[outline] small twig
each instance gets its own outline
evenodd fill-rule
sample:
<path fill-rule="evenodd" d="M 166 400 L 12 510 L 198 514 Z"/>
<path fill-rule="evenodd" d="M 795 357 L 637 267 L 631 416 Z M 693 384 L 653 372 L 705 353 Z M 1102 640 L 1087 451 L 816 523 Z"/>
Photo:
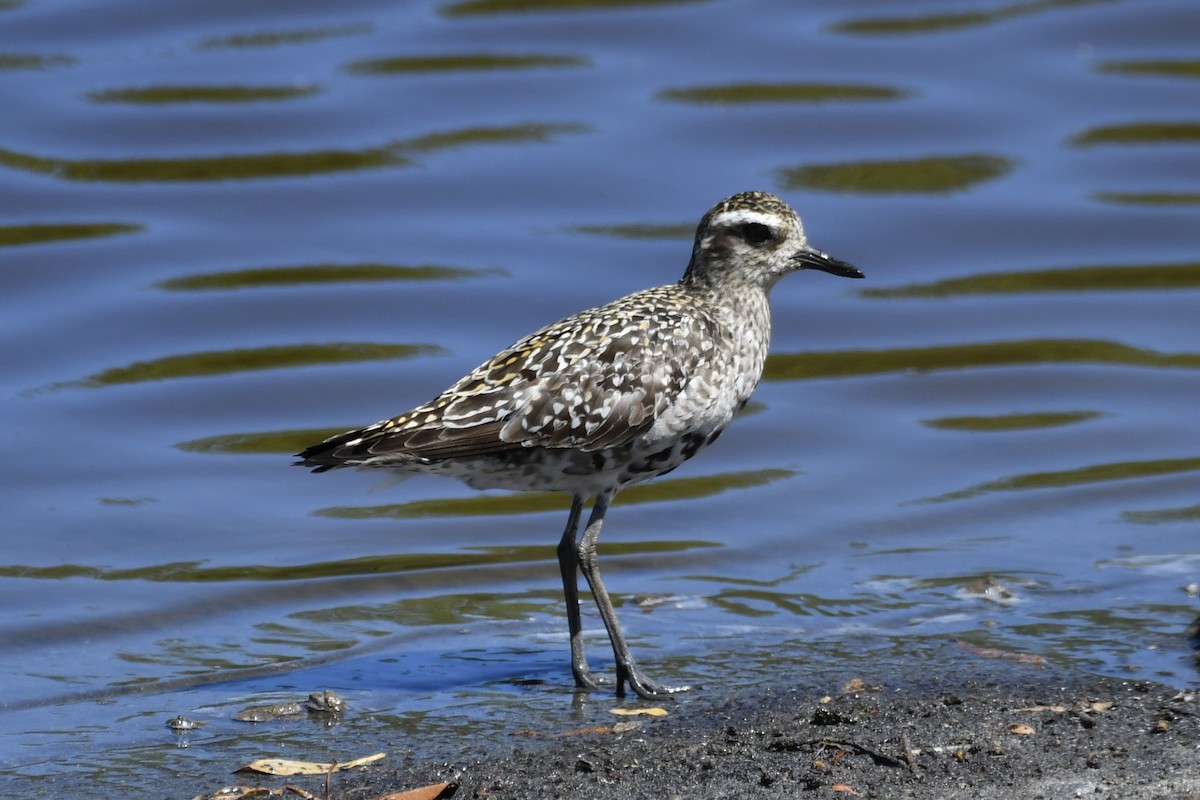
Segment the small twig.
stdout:
<path fill-rule="evenodd" d="M 874 760 L 877 765 L 898 767 L 903 765 L 903 762 L 894 758 L 885 755 L 853 742 L 846 741 L 830 740 L 827 739 L 823 740 L 816 740 L 815 743 L 835 747 L 867 756 Z"/>

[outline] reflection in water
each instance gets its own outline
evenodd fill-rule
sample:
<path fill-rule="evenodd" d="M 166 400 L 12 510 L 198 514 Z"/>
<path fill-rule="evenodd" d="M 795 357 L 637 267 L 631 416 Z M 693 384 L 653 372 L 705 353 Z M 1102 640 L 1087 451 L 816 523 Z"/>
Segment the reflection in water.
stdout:
<path fill-rule="evenodd" d="M 802 617 L 820 616 L 841 617 L 880 612 L 885 609 L 895 610 L 899 606 L 874 592 L 856 593 L 853 597 L 828 598 L 805 592 L 790 591 L 790 586 L 820 565 L 816 564 L 794 565 L 785 573 L 776 578 L 764 580 L 741 579 L 718 575 L 702 575 L 688 576 L 692 580 L 709 582 L 722 587 L 714 594 L 705 595 L 706 602 L 713 606 L 742 617 L 758 618 L 774 616 L 781 613 Z"/>
<path fill-rule="evenodd" d="M 147 504 L 157 502 L 156 498 L 150 497 L 101 497 L 97 499 L 101 505 L 114 506 L 138 506 Z"/>
<path fill-rule="evenodd" d="M 1200 123 L 1188 121 L 1140 123 L 1095 127 L 1070 138 L 1070 144 L 1077 146 L 1109 145 L 1194 143 L 1200 141 Z M 1098 73 L 1192 79 L 1200 78 L 1200 61 L 1176 60 L 1131 60 L 1103 62 L 1094 66 Z M 1160 206 L 1200 205 L 1200 192 L 1157 192 L 1096 192 L 1092 196 L 1099 201 L 1129 205 Z"/>
<path fill-rule="evenodd" d="M 399 57 L 368 59 L 352 62 L 344 68 L 351 74 L 378 75 L 474 70 L 489 71 L 557 67 L 590 66 L 588 59 L 572 56 L 530 55 L 504 55 L 475 53 L 416 57 Z"/>
<path fill-rule="evenodd" d="M 1164 621 L 1180 611 L 1178 606 L 1142 604 L 1131 602 L 1116 608 L 1087 608 L 1045 612 L 1038 617 L 1039 621 L 1024 625 L 1012 625 L 1009 629 L 1014 636 L 1029 636 L 1032 643 L 1053 641 L 1056 650 L 1083 654 L 1092 651 L 1132 654 L 1138 649 L 1137 637 L 1148 631 L 1158 631 L 1161 635 L 1169 637 L 1178 636 Z"/>
<path fill-rule="evenodd" d="M 555 592 L 543 593 L 532 592 L 518 593 L 484 591 L 440 594 L 433 597 L 406 597 L 387 603 L 354 604 L 303 611 L 291 615 L 294 620 L 321 624 L 316 630 L 324 630 L 333 625 L 345 627 L 349 623 L 382 623 L 393 626 L 399 619 L 406 626 L 461 625 L 464 620 L 523 621 L 548 612 L 558 599 Z M 390 629 L 377 629 L 377 634 L 390 633 Z"/>
<path fill-rule="evenodd" d="M 1151 350 L 1100 340 L 1060 339 L 1036 339 L 1016 341 L 876 350 L 838 351 L 775 354 L 768 356 L 763 380 L 797 380 L 856 376 L 912 370 L 926 371 L 1055 363 L 1090 364 L 1112 364 L 1145 367 L 1161 367 L 1200 368 L 1200 353 L 1166 354 Z"/>
<path fill-rule="evenodd" d="M 909 92 L 884 86 L 844 84 L 794 83 L 768 84 L 746 83 L 724 85 L 666 89 L 657 94 L 657 98 L 707 105 L 724 105 L 760 103 L 819 102 L 857 100 L 875 100 L 896 99 L 909 96 Z"/>
<path fill-rule="evenodd" d="M 1076 412 L 1053 412 L 1019 413 L 996 416 L 972 416 L 950 417 L 922 420 L 922 424 L 937 429 L 977 432 L 998 432 L 1035 429 L 1066 426 L 1103 417 L 1102 413 L 1094 411 L 1080 411 Z"/>
<path fill-rule="evenodd" d="M 155 284 L 156 288 L 173 291 L 229 290 L 233 289 L 359 282 L 453 280 L 508 274 L 504 270 L 463 268 L 434 265 L 411 266 L 384 264 L 316 264 L 280 267 L 266 267 L 214 273 L 201 273 L 174 278 Z"/>
<path fill-rule="evenodd" d="M 879 35 L 902 34 L 917 34 L 943 32 L 985 25 L 1021 16 L 1054 10 L 1110 2 L 1114 0 L 1034 0 L 983 11 L 965 11 L 905 17 L 877 18 L 865 18 L 834 25 L 833 30 L 840 33 Z"/>
<path fill-rule="evenodd" d="M 1168 60 L 1148 60 L 1146 61 L 1114 61 L 1104 62 L 1096 65 L 1096 69 L 1103 73 L 1109 73 L 1139 75 L 1147 75 L 1195 79 L 1200 79 L 1200 61 Z"/>
<path fill-rule="evenodd" d="M 1138 193 L 1122 192 L 1098 192 L 1093 195 L 1096 200 L 1131 205 L 1153 205 L 1157 206 L 1194 205 L 1200 204 L 1200 193 L 1179 193 L 1157 192 Z"/>
<path fill-rule="evenodd" d="M 328 150 L 211 156 L 165 159 L 148 158 L 107 160 L 91 159 L 72 160 L 47 157 L 0 148 L 0 165 L 67 180 L 110 182 L 177 182 L 241 180 L 311 175 L 410 165 L 414 162 L 404 151 L 428 152 L 471 145 L 518 143 L 545 143 L 557 134 L 586 132 L 588 126 L 563 124 L 522 124 L 502 127 L 477 127 L 438 132 L 408 140 L 392 142 L 382 147 L 357 150 Z"/>
<path fill-rule="evenodd" d="M 1194 522 L 1200 520 L 1200 504 L 1186 507 L 1165 509 L 1134 511 L 1126 511 L 1121 513 L 1121 518 L 1126 521 L 1138 524 L 1159 524 L 1175 522 Z"/>
<path fill-rule="evenodd" d="M 237 564 L 205 567 L 201 561 L 172 562 L 128 568 L 111 568 L 71 563 L 43 566 L 0 564 L 0 577 L 42 580 L 90 579 L 100 581 L 145 581 L 157 583 L 202 583 L 289 582 L 359 576 L 368 577 L 412 573 L 432 573 L 431 580 L 439 586 L 463 578 L 445 574 L 447 570 L 477 571 L 486 566 L 554 561 L 554 535 L 544 544 L 479 547 L 456 552 L 390 554 L 328 561 L 292 564 Z M 605 553 L 614 557 L 679 552 L 720 547 L 718 543 L 701 540 L 643 540 L 627 542 L 611 542 L 604 545 Z M 485 582 L 496 577 L 477 576 L 477 580 Z M 281 560 L 294 553 L 278 553 Z"/>
<path fill-rule="evenodd" d="M 361 150 L 327 150 L 292 153 L 271 153 L 162 159 L 145 158 L 108 160 L 92 159 L 75 160 L 46 157 L 4 149 L 0 149 L 0 164 L 13 168 L 73 181 L 124 182 L 180 182 L 238 180 L 320 174 L 392 166 L 403 166 L 411 161 L 387 147 Z"/>
<path fill-rule="evenodd" d="M 0 53 L 0 72 L 6 71 L 29 70 L 41 70 L 54 67 L 73 65 L 76 61 L 73 57 L 62 55 L 22 54 Z"/>
<path fill-rule="evenodd" d="M 461 0 L 442 7 L 441 12 L 448 16 L 523 12 L 570 11 L 625 8 L 625 7 L 670 5 L 699 2 L 699 0 Z"/>
<path fill-rule="evenodd" d="M 410 358 L 441 353 L 443 349 L 435 345 L 383 344 L 364 342 L 339 342 L 335 343 L 291 345 L 200 352 L 161 358 L 109 369 L 78 381 L 57 384 L 54 388 L 95 388 L 140 382 L 316 365 Z"/>
<path fill-rule="evenodd" d="M 706 598 L 710 604 L 730 613 L 743 617 L 758 618 L 774 616 L 780 613 L 802 618 L 815 616 L 832 617 L 850 617 L 876 614 L 886 611 L 894 611 L 904 606 L 892 600 L 884 600 L 870 595 L 836 598 L 830 598 L 802 592 L 787 592 L 748 588 L 728 588 Z"/>
<path fill-rule="evenodd" d="M 649 240 L 660 239 L 691 239 L 695 232 L 695 224 L 659 225 L 632 223 L 620 225 L 581 225 L 567 228 L 568 231 L 627 239 L 645 239 Z"/>
<path fill-rule="evenodd" d="M 373 31 L 373 25 L 366 23 L 351 24 L 287 31 L 265 31 L 257 33 L 205 38 L 196 45 L 197 49 L 206 50 L 233 48 L 237 49 L 271 47 L 282 45 L 291 45 L 308 44 L 332 38 L 364 34 Z"/>
<path fill-rule="evenodd" d="M 781 184 L 790 189 L 804 188 L 835 192 L 866 193 L 946 193 L 965 190 L 977 184 L 1003 176 L 1012 170 L 1016 162 L 1010 159 L 987 155 L 964 155 L 901 160 L 848 162 L 836 164 L 804 166 L 777 170 Z"/>
<path fill-rule="evenodd" d="M 1200 262 L 1168 264 L 1145 264 L 1078 267 L 1017 272 L 985 273 L 927 283 L 895 287 L 862 289 L 858 292 L 865 297 L 892 298 L 945 297 L 968 295 L 1061 292 L 1167 290 L 1200 287 Z"/>
<path fill-rule="evenodd" d="M 118 652 L 118 657 L 131 664 L 144 665 L 156 665 L 180 675 L 199 669 L 216 675 L 243 669 L 249 664 L 259 666 L 295 664 L 305 653 L 330 653 L 349 649 L 360 643 L 358 637 L 335 635 L 333 629 L 315 630 L 298 626 L 263 623 L 259 625 L 256 634 L 243 641 L 197 642 L 182 638 L 165 638 L 158 641 L 154 650 L 139 652 Z M 295 648 L 293 652 L 282 654 L 283 648 Z"/>
<path fill-rule="evenodd" d="M 282 101 L 311 96 L 323 91 L 321 87 L 313 84 L 279 86 L 253 86 L 231 85 L 222 86 L 190 85 L 161 85 L 90 92 L 85 96 L 91 101 L 97 103 L 120 103 L 158 105 L 182 103 L 241 103 L 271 101 Z"/>
<path fill-rule="evenodd" d="M 544 548 L 534 548 L 541 554 L 535 558 L 532 552 L 519 553 L 514 547 L 507 553 L 449 553 L 389 555 L 302 564 L 275 565 L 249 564 L 207 567 L 198 561 L 162 563 L 129 568 L 107 568 L 68 563 L 45 567 L 22 565 L 0 565 L 0 576 L 40 580 L 59 580 L 81 578 L 103 581 L 140 581 L 178 583 L 215 583 L 249 581 L 292 581 L 361 575 L 393 574 L 412 571 L 433 570 L 530 560 L 540 557 L 550 558 Z"/>
<path fill-rule="evenodd" d="M 1167 144 L 1200 142 L 1200 122 L 1147 122 L 1095 127 L 1071 137 L 1069 143 L 1076 146 L 1089 146 L 1103 144 Z"/>
<path fill-rule="evenodd" d="M 428 152 L 471 145 L 481 145 L 515 143 L 546 143 L 558 134 L 574 134 L 585 133 L 591 130 L 590 126 L 574 124 L 530 124 L 499 127 L 478 127 L 439 132 L 407 140 L 396 144 L 396 148 L 424 152 Z"/>
<path fill-rule="evenodd" d="M 402 504 L 334 507 L 312 512 L 319 516 L 352 519 L 447 517 L 507 515 L 563 510 L 570 508 L 570 498 L 565 494 L 549 492 L 522 492 L 505 495 L 480 494 L 465 498 L 414 501 Z M 756 470 L 685 478 L 663 479 L 653 483 L 630 486 L 618 495 L 614 505 L 626 505 L 688 499 L 711 496 L 730 490 L 756 487 L 793 476 L 795 471 L 783 469 Z"/>
<path fill-rule="evenodd" d="M 321 441 L 353 428 L 352 424 L 333 428 L 305 429 L 259 433 L 226 434 L 181 442 L 174 445 L 179 449 L 189 452 L 232 454 L 291 454 L 297 452 L 312 441 Z"/>
<path fill-rule="evenodd" d="M 1200 458 L 1118 462 L 1094 465 L 1070 470 L 1023 474 L 975 485 L 964 489 L 917 501 L 923 503 L 935 503 L 965 499 L 992 492 L 1060 488 L 1189 472 L 1200 471 Z"/>
<path fill-rule="evenodd" d="M 45 223 L 7 226 L 0 226 L 0 247 L 13 246 L 87 238 L 96 238 L 143 231 L 144 225 L 119 223 Z"/>

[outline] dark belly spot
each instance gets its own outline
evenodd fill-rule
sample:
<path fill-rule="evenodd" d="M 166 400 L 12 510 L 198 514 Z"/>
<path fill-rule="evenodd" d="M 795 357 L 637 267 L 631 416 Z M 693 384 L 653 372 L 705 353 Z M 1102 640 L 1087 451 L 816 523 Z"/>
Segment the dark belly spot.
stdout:
<path fill-rule="evenodd" d="M 690 459 L 706 443 L 706 437 L 699 434 L 687 434 L 681 438 L 680 452 L 683 459 Z"/>

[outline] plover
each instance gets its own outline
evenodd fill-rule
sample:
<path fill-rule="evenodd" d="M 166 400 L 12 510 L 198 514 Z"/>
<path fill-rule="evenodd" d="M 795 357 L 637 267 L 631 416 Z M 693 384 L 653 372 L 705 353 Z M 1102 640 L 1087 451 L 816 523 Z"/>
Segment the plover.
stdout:
<path fill-rule="evenodd" d="M 607 631 L 615 658 L 617 695 L 624 695 L 625 684 L 645 699 L 688 689 L 649 680 L 634 660 L 599 572 L 596 545 L 609 504 L 623 487 L 668 473 L 717 438 L 749 398 L 762 374 L 771 330 L 768 292 L 785 274 L 812 268 L 851 279 L 864 277 L 858 269 L 811 246 L 794 209 L 772 194 L 754 191 L 737 194 L 717 204 L 700 220 L 687 269 L 677 283 L 644 290 L 542 327 L 495 355 L 429 402 L 398 416 L 332 437 L 297 454 L 298 464 L 318 472 L 349 466 L 458 477 L 474 488 L 565 492 L 573 501 L 557 551 L 566 602 L 573 676 L 578 688 L 595 689 L 602 684 L 589 670 L 582 638 L 577 571 L 586 578 Z M 576 534 L 587 501 L 594 501 L 582 535 Z"/>

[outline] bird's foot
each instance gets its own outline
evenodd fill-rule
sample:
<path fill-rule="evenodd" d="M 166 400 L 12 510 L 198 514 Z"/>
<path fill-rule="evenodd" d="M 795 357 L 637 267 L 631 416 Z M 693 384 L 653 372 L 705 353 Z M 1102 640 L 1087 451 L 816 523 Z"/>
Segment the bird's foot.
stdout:
<path fill-rule="evenodd" d="M 589 667 L 585 664 L 573 664 L 572 669 L 574 679 L 577 689 L 592 691 L 601 689 L 610 685 L 609 679 L 596 676 L 592 674 Z"/>
<path fill-rule="evenodd" d="M 645 676 L 634 663 L 619 664 L 617 668 L 617 694 L 622 697 L 625 693 L 624 688 L 626 682 L 639 698 L 648 700 L 660 698 L 690 690 L 692 686 L 668 686 L 652 680 Z"/>

